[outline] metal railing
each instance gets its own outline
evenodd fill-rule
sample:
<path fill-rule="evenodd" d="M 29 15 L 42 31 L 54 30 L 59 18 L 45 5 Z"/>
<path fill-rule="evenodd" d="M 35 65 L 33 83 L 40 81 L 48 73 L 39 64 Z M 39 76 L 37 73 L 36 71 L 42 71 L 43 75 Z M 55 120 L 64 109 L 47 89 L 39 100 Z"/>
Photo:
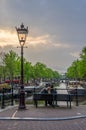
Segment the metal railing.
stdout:
<path fill-rule="evenodd" d="M 69 94 L 70 93 L 73 97 L 73 102 L 75 102 L 76 106 L 78 106 L 80 102 L 84 101 L 86 97 L 86 89 L 77 89 L 79 88 L 72 89 L 68 88 L 66 89 L 60 88 L 56 88 L 57 92 L 57 95 L 59 90 L 64 91 L 65 89 L 68 93 Z M 18 100 L 18 95 L 16 95 L 12 92 L 14 91 L 7 93 L 5 93 L 5 88 L 4 90 L 3 88 L 2 93 L 0 93 L 0 102 L 2 110 L 3 109 L 3 107 L 4 109 L 7 104 L 13 106 L 14 105 L 14 101 L 16 97 Z M 34 89 L 34 92 L 32 93 L 36 93 L 37 92 L 38 94 L 38 90 Z"/>
<path fill-rule="evenodd" d="M 58 95 L 59 93 L 58 94 L 59 90 L 62 91 L 65 91 L 66 90 L 68 94 L 70 94 L 72 96 L 73 100 L 74 103 L 75 101 L 76 106 L 79 106 L 79 103 L 85 100 L 86 98 L 86 89 L 80 89 L 76 87 L 77 88 L 70 89 L 72 88 L 65 88 L 67 89 L 63 88 L 55 88 L 57 92 Z M 34 90 L 34 93 L 38 93 L 38 90 L 37 92 L 35 88 Z M 64 92 L 62 92 L 62 93 L 63 93 Z"/>

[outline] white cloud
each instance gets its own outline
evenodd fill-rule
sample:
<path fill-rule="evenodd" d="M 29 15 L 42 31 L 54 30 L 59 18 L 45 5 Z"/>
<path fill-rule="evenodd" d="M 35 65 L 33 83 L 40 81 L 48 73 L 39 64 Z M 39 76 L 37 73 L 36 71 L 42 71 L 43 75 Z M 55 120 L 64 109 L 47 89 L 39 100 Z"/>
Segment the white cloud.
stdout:
<path fill-rule="evenodd" d="M 71 52 L 70 55 L 76 58 L 79 58 L 80 56 L 80 52 Z"/>
<path fill-rule="evenodd" d="M 2 30 L 1 28 L 0 33 L 0 46 L 13 45 L 14 46 L 18 44 L 18 43 L 17 40 L 18 42 L 17 36 L 18 35 L 8 30 Z"/>
<path fill-rule="evenodd" d="M 28 35 L 26 42 L 27 47 L 28 45 L 35 48 L 42 48 L 43 50 L 46 49 L 50 49 L 48 50 L 52 49 L 57 48 L 57 49 L 62 48 L 68 48 L 71 46 L 68 44 L 66 44 L 58 42 L 56 44 L 56 42 L 53 36 L 49 35 L 50 34 L 47 34 L 38 36 L 33 37 L 35 36 L 30 36 Z M 4 46 L 8 45 L 17 46 L 19 45 L 19 43 L 16 31 L 15 29 L 15 32 L 11 31 L 12 30 L 7 30 L 1 29 L 0 32 L 0 46 Z"/>
<path fill-rule="evenodd" d="M 53 44 L 54 47 L 61 48 L 68 48 L 72 47 L 68 44 L 62 43 L 57 43 Z"/>
<path fill-rule="evenodd" d="M 31 37 L 33 36 L 29 37 L 28 36 L 28 41 L 31 46 L 35 46 L 40 44 L 44 44 L 44 45 L 48 43 L 50 37 L 47 33 L 46 35 L 36 36 L 38 37 Z"/>

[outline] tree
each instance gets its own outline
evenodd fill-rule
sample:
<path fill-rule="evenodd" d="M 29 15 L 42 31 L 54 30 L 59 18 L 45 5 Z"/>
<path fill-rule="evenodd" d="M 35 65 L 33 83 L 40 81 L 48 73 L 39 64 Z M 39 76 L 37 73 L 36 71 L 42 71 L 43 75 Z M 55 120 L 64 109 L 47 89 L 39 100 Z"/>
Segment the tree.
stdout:
<path fill-rule="evenodd" d="M 76 61 L 74 61 L 71 66 L 67 69 L 67 75 L 66 73 L 67 77 L 76 79 L 79 78 L 78 75 L 78 68 L 77 70 L 78 66 L 78 60 Z"/>
<path fill-rule="evenodd" d="M 32 68 L 31 62 L 29 62 L 25 61 L 24 66 L 24 77 L 26 78 L 24 78 L 27 83 L 28 83 L 28 81 L 32 76 L 33 78 L 33 66 Z"/>
<path fill-rule="evenodd" d="M 59 76 L 59 74 L 56 70 L 55 72 L 50 68 L 48 68 L 45 64 L 38 62 L 37 62 L 34 67 L 35 71 L 35 75 L 39 78 L 58 78 Z"/>
<path fill-rule="evenodd" d="M 34 65 L 34 67 L 35 77 L 42 78 L 44 77 L 46 69 L 46 65 L 42 63 L 38 62 Z"/>
<path fill-rule="evenodd" d="M 80 55 L 80 59 L 77 60 L 73 62 L 71 66 L 67 69 L 67 76 L 71 78 L 80 78 L 81 79 L 86 77 L 86 48 L 85 46 L 82 50 L 82 51 Z"/>
<path fill-rule="evenodd" d="M 82 53 L 80 54 L 80 58 L 86 62 L 86 48 L 85 46 L 82 50 Z"/>
<path fill-rule="evenodd" d="M 16 63 L 18 62 L 16 62 L 18 59 L 18 55 L 14 52 L 11 50 L 12 51 L 8 51 L 10 52 L 6 54 L 5 53 L 3 61 L 6 68 L 9 76 L 11 80 L 12 80 L 14 76 L 16 71 L 17 71 Z"/>
<path fill-rule="evenodd" d="M 32 79 L 49 78 L 57 78 L 59 77 L 59 73 L 57 71 L 53 71 L 51 68 L 47 68 L 47 66 L 45 64 L 38 62 L 33 66 L 32 66 L 31 62 L 30 62 L 25 59 L 23 60 L 24 64 L 24 81 L 28 83 L 28 80 L 32 78 Z M 4 77 L 9 77 L 11 81 L 12 80 L 13 80 L 14 77 L 20 76 L 21 68 L 21 59 L 15 52 L 11 50 L 12 51 L 7 52 L 9 53 L 4 54 L 3 58 L 2 62 L 3 60 L 3 64 L 1 65 L 0 66 L 0 76 L 1 78 L 3 73 L 4 75 Z"/>
<path fill-rule="evenodd" d="M 86 78 L 86 48 L 85 46 L 82 50 L 82 53 L 80 54 L 81 62 L 81 68 L 80 73 L 81 71 L 82 78 Z"/>

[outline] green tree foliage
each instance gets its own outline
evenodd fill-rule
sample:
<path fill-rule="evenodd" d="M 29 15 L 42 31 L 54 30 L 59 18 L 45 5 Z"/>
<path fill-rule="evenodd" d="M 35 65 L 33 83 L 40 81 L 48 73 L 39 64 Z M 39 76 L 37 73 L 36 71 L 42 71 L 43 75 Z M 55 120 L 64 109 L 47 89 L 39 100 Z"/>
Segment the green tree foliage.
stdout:
<path fill-rule="evenodd" d="M 33 67 L 31 63 L 32 62 L 29 62 L 25 61 L 24 64 L 24 79 L 28 84 L 28 80 L 31 78 L 34 78 L 33 73 Z"/>
<path fill-rule="evenodd" d="M 86 62 L 86 48 L 85 46 L 82 50 L 82 53 L 80 54 L 80 58 Z"/>
<path fill-rule="evenodd" d="M 11 50 L 12 51 L 8 51 L 10 52 L 6 54 L 5 53 L 3 61 L 7 71 L 8 75 L 10 78 L 11 79 L 13 79 L 14 75 L 17 70 L 17 67 L 16 63 L 18 62 L 16 62 L 18 58 L 18 55 L 14 52 Z"/>
<path fill-rule="evenodd" d="M 77 60 L 73 62 L 71 66 L 67 69 L 67 76 L 70 78 L 78 78 L 83 79 L 81 78 L 86 78 L 86 48 L 85 46 L 82 50 L 82 51 L 80 55 L 80 59 Z"/>
<path fill-rule="evenodd" d="M 82 50 L 82 53 L 80 55 L 81 61 L 80 68 L 81 76 L 84 78 L 86 78 L 86 48 L 85 46 Z"/>
<path fill-rule="evenodd" d="M 47 66 L 45 64 L 38 62 L 34 65 L 32 66 L 31 62 L 29 62 L 25 59 L 23 60 L 24 62 L 24 81 L 27 82 L 28 82 L 29 79 L 34 78 L 34 79 L 41 78 L 57 78 L 59 77 L 59 73 L 56 71 L 51 70 L 53 69 L 47 68 Z M 13 78 L 14 77 L 20 76 L 21 68 L 21 59 L 15 52 L 11 50 L 12 51 L 7 52 L 9 53 L 4 54 L 3 61 L 4 64 L 1 66 L 0 67 L 0 77 L 2 77 L 2 73 L 4 72 L 4 76 L 6 77 L 10 77 L 11 81 Z"/>
<path fill-rule="evenodd" d="M 35 77 L 42 78 L 44 78 L 44 74 L 46 77 L 46 65 L 43 64 L 39 62 L 37 62 L 34 66 Z"/>
<path fill-rule="evenodd" d="M 34 65 L 35 77 L 42 78 L 59 78 L 59 73 L 55 71 L 51 70 L 53 69 L 47 68 L 47 66 L 45 64 L 38 62 Z"/>

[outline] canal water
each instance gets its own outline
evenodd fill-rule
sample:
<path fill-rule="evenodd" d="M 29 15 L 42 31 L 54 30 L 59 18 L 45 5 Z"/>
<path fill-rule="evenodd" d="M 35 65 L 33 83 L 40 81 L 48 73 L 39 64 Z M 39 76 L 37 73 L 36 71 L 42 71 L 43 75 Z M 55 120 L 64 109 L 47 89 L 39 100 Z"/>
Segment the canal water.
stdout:
<path fill-rule="evenodd" d="M 67 85 L 64 83 L 60 83 L 58 87 L 57 88 L 57 93 L 60 94 L 68 94 L 67 89 Z M 58 103 L 56 103 L 60 106 L 66 106 L 68 104 L 66 102 L 58 101 Z"/>
<path fill-rule="evenodd" d="M 67 85 L 64 83 L 60 83 L 59 87 L 57 87 L 57 93 L 60 94 L 68 94 L 67 89 Z"/>

